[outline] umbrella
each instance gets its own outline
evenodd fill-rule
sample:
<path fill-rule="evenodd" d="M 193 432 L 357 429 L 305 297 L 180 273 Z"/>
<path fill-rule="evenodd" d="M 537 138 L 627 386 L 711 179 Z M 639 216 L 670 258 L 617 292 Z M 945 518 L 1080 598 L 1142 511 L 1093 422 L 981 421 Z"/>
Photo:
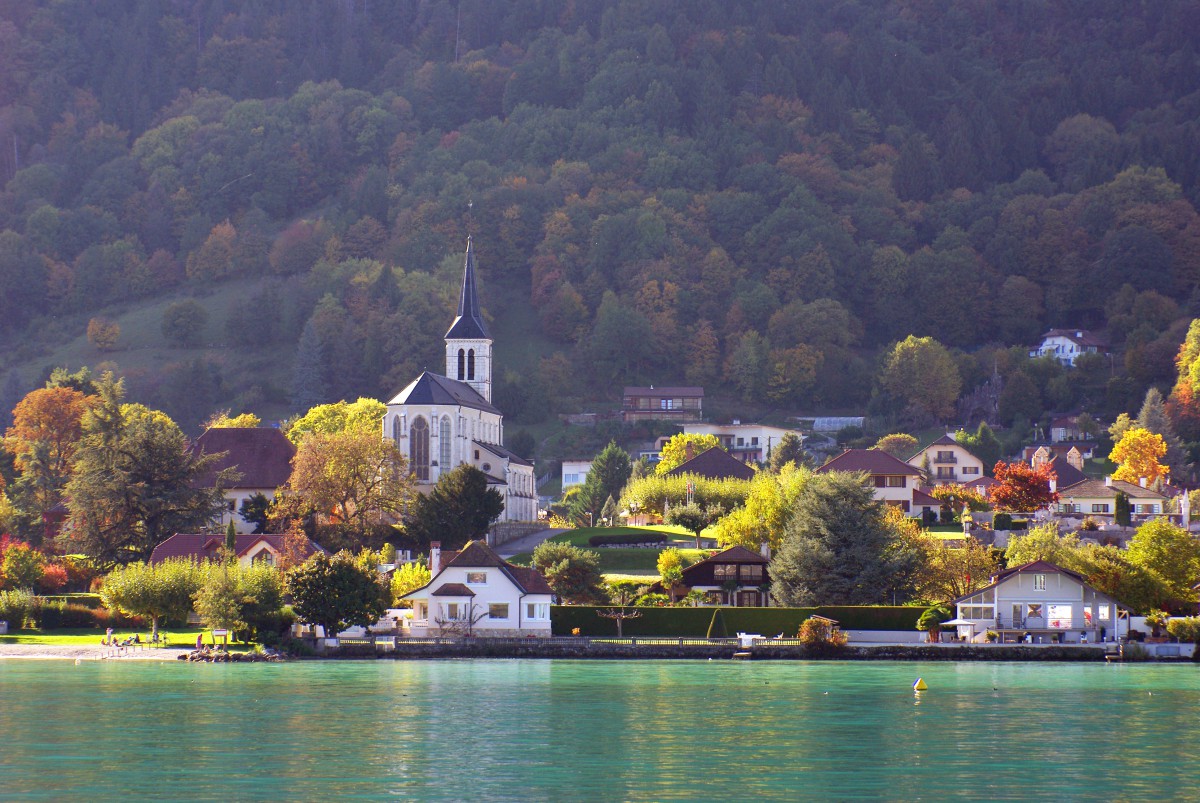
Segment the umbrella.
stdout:
<path fill-rule="evenodd" d="M 969 625 L 973 626 L 977 624 L 975 621 L 957 618 L 939 623 L 943 626 L 964 626 Z"/>

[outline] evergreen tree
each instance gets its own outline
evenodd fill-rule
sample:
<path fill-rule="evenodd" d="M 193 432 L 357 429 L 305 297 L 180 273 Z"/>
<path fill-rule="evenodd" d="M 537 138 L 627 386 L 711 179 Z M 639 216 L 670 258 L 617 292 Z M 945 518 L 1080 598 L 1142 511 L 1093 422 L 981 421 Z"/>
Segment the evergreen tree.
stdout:
<path fill-rule="evenodd" d="M 800 436 L 789 432 L 782 437 L 779 443 L 771 451 L 769 458 L 769 468 L 772 473 L 779 473 L 786 464 L 793 463 L 798 467 L 805 464 L 806 458 Z"/>
<path fill-rule="evenodd" d="M 1171 476 L 1183 479 L 1190 467 L 1186 451 L 1176 433 L 1169 417 L 1166 404 L 1161 392 L 1154 386 L 1147 391 L 1136 421 L 1138 426 L 1162 437 L 1168 448 L 1163 462 L 1171 469 Z"/>
<path fill-rule="evenodd" d="M 440 477 L 430 493 L 416 495 L 404 519 L 407 534 L 419 545 L 426 546 L 433 540 L 439 540 L 445 549 L 459 549 L 469 541 L 485 537 L 489 525 L 504 511 L 504 498 L 498 491 L 488 488 L 486 475 L 471 465 L 461 464 Z"/>
<path fill-rule="evenodd" d="M 613 441 L 608 444 L 595 458 L 573 506 L 573 515 L 578 522 L 594 523 L 604 515 L 603 511 L 606 501 L 619 499 L 632 471 L 630 456 Z"/>
<path fill-rule="evenodd" d="M 326 402 L 328 393 L 323 371 L 322 344 L 314 322 L 311 318 L 304 328 L 299 341 L 293 367 L 292 408 L 294 412 L 302 413 L 313 407 Z"/>
<path fill-rule="evenodd" d="M 707 632 L 706 637 L 710 639 L 720 639 L 727 638 L 728 635 L 721 608 L 718 608 L 714 610 Z"/>
<path fill-rule="evenodd" d="M 986 422 L 981 422 L 973 435 L 961 430 L 955 434 L 955 440 L 983 462 L 986 471 L 991 471 L 991 467 L 1001 458 L 1003 447 L 991 428 Z"/>

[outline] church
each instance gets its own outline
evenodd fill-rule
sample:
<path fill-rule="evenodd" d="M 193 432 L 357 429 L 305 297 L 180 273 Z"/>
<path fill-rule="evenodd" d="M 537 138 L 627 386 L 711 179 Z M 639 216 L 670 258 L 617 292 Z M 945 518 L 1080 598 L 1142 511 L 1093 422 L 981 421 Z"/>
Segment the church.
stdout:
<path fill-rule="evenodd" d="M 493 373 L 492 342 L 481 313 L 477 297 L 473 245 L 468 237 L 463 279 L 457 317 L 446 334 L 446 375 L 425 371 L 388 402 L 383 422 L 383 437 L 392 439 L 407 460 L 419 487 L 431 488 L 443 473 L 465 462 L 486 474 L 489 486 L 504 496 L 504 510 L 498 521 L 535 521 L 537 517 L 537 496 L 533 464 L 503 447 L 503 413 L 492 404 Z"/>

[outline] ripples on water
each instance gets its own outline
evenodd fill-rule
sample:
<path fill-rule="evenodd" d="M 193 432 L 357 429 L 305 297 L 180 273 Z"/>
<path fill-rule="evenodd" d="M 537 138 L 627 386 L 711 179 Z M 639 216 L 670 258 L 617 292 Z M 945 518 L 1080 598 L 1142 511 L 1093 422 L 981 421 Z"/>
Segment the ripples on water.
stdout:
<path fill-rule="evenodd" d="M 983 664 L 486 661 L 297 663 L 284 665 L 216 665 L 0 661 L 0 799 L 132 799 L 313 800 L 339 798 L 441 800 L 895 799 L 1200 799 L 1200 783 L 1191 758 L 1200 692 L 1200 670 L 1190 665 Z M 930 689 L 917 696 L 910 685 L 922 675 Z"/>

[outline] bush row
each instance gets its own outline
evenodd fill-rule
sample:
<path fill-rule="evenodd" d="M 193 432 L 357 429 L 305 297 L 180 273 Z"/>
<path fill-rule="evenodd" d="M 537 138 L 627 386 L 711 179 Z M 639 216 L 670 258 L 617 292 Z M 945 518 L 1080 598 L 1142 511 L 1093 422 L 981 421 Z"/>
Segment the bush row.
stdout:
<path fill-rule="evenodd" d="M 746 632 L 772 636 L 782 634 L 788 638 L 796 635 L 802 622 L 815 614 L 835 619 L 844 630 L 913 630 L 922 611 L 920 607 L 888 606 L 824 606 L 811 608 L 777 608 L 721 607 L 722 616 L 728 633 Z M 706 637 L 715 607 L 683 608 L 643 607 L 635 610 L 642 615 L 624 621 L 623 632 L 627 636 Z M 612 609 L 604 606 L 553 606 L 551 610 L 552 627 L 554 635 L 571 635 L 576 627 L 585 636 L 616 636 L 616 621 L 596 615 L 597 611 Z"/>
<path fill-rule="evenodd" d="M 668 542 L 668 537 L 662 533 L 652 534 L 601 535 L 591 536 L 588 540 L 589 546 L 595 547 L 613 544 L 659 544 Z"/>
<path fill-rule="evenodd" d="M 103 607 L 95 608 L 61 599 L 51 599 L 36 597 L 22 591 L 0 592 L 0 621 L 7 621 L 10 631 L 22 629 L 27 621 L 32 621 L 33 625 L 42 630 L 75 629 L 91 629 L 113 627 L 142 627 L 145 623 L 142 618 L 111 612 Z"/>

